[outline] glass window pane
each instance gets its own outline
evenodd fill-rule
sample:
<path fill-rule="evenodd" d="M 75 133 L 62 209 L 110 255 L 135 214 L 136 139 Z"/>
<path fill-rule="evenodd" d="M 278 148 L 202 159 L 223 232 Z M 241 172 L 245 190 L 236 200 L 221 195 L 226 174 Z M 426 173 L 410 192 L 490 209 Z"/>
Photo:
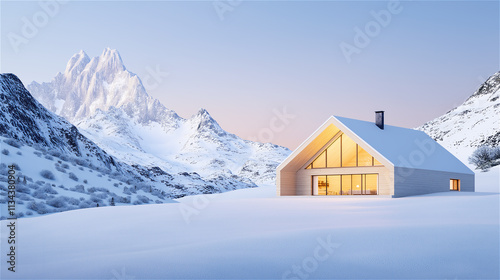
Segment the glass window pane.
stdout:
<path fill-rule="evenodd" d="M 363 175 L 357 174 L 356 175 L 352 175 L 352 188 L 351 186 L 352 191 L 351 194 L 356 195 L 360 195 L 362 194 L 361 190 L 362 190 L 361 176 Z"/>
<path fill-rule="evenodd" d="M 317 195 L 326 195 L 327 185 L 326 176 L 315 176 L 318 178 L 317 181 Z"/>
<path fill-rule="evenodd" d="M 313 180 L 313 195 L 317 195 L 318 193 L 318 176 L 312 176 Z"/>
<path fill-rule="evenodd" d="M 372 166 L 372 156 L 362 148 L 358 145 L 358 166 Z"/>
<path fill-rule="evenodd" d="M 356 166 L 356 143 L 346 135 L 342 133 L 342 166 L 345 167 Z"/>
<path fill-rule="evenodd" d="M 363 174 L 363 176 L 361 176 L 361 194 L 366 194 L 366 174 Z"/>
<path fill-rule="evenodd" d="M 378 195 L 378 174 L 353 174 L 351 175 L 331 175 L 313 176 L 313 195 Z M 459 180 L 450 179 L 450 189 L 456 188 L 458 191 L 460 187 L 459 184 L 460 184 Z"/>
<path fill-rule="evenodd" d="M 326 154 L 324 151 L 323 154 L 322 152 L 314 162 L 313 160 L 312 167 L 315 168 L 325 168 L 326 166 Z"/>
<path fill-rule="evenodd" d="M 327 150 L 327 167 L 340 167 L 340 136 L 335 142 L 330 145 L 330 146 Z"/>
<path fill-rule="evenodd" d="M 311 169 L 312 168 L 312 164 L 311 164 L 307 166 L 306 169 Z"/>
<path fill-rule="evenodd" d="M 341 175 L 342 177 L 342 187 L 341 191 L 342 195 L 350 195 L 351 193 L 351 175 Z"/>
<path fill-rule="evenodd" d="M 381 163 L 376 159 L 374 157 L 374 166 L 382 166 L 382 163 Z"/>
<path fill-rule="evenodd" d="M 341 176 L 339 175 L 333 175 L 331 176 L 327 176 L 328 186 L 328 191 L 327 195 L 340 195 L 341 193 Z"/>
<path fill-rule="evenodd" d="M 366 185 L 365 189 L 366 194 L 371 195 L 376 195 L 377 193 L 378 178 L 378 174 L 366 174 Z"/>

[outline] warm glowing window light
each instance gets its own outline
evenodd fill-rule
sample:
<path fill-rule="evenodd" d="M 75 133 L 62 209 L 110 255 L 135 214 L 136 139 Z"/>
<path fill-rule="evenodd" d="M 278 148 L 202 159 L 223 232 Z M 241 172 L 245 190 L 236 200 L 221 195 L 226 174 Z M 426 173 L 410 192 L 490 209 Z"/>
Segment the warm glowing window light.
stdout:
<path fill-rule="evenodd" d="M 381 166 L 382 164 L 345 134 L 341 134 L 310 164 L 305 169 L 320 168 L 347 167 Z"/>
<path fill-rule="evenodd" d="M 378 174 L 347 174 L 345 175 L 333 175 L 313 176 L 313 195 L 378 195 Z"/>

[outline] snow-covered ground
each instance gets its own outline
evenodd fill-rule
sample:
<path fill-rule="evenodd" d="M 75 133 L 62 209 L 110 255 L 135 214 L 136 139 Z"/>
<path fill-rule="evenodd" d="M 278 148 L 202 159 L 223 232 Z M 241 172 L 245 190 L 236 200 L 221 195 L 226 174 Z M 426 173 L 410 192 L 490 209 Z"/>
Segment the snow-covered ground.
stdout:
<path fill-rule="evenodd" d="M 285 279 L 346 278 L 471 278 L 476 279 L 499 278 L 499 205 L 500 199 L 498 179 L 493 173 L 478 174 L 477 193 L 453 192 L 402 198 L 356 197 L 323 198 L 315 197 L 275 197 L 275 187 L 270 185 L 218 194 L 191 196 L 178 199 L 179 203 L 155 205 L 121 206 L 84 209 L 18 220 L 16 273 L 12 273 L 2 264 L 2 278 L 31 279 L 123 279 L 180 278 L 213 279 L 230 278 Z M 2 221 L 2 263 L 5 264 L 6 250 L 7 221 Z"/>
<path fill-rule="evenodd" d="M 483 172 L 476 170 L 474 170 L 476 174 L 475 182 L 476 186 L 476 191 L 487 192 L 500 192 L 500 166 L 497 166 L 492 168 L 487 172 Z"/>

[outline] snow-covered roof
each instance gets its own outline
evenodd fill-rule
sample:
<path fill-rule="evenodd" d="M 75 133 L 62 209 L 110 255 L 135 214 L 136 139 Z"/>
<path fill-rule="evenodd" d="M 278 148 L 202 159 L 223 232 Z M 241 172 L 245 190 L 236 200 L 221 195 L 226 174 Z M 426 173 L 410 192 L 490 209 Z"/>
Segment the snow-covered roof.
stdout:
<path fill-rule="evenodd" d="M 389 161 L 396 167 L 401 167 L 441 171 L 462 173 L 475 174 L 468 167 L 452 154 L 425 133 L 421 131 L 388 125 L 385 125 L 383 130 L 378 127 L 372 122 L 364 121 L 337 116 L 331 117 L 342 124 L 338 127 L 343 130 L 342 126 L 348 129 L 379 153 Z"/>
<path fill-rule="evenodd" d="M 339 130 L 349 135 L 352 139 L 384 165 L 389 166 L 420 169 L 471 174 L 475 173 L 457 158 L 425 133 L 417 130 L 387 125 L 381 130 L 375 123 L 342 117 L 336 116 L 331 116 L 308 138 L 283 161 L 277 168 L 278 172 L 295 172 L 299 169 L 304 167 L 311 159 L 319 154 L 320 150 L 325 148 L 330 139 L 336 135 Z"/>

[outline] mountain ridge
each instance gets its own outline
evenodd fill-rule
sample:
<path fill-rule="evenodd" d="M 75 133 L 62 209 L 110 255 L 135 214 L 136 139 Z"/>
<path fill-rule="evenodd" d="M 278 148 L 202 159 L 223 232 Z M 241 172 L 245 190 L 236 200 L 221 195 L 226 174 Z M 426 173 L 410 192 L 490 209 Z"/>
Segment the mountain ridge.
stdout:
<path fill-rule="evenodd" d="M 291 152 L 287 148 L 271 144 L 262 144 L 242 139 L 235 135 L 224 130 L 206 109 L 200 108 L 196 114 L 186 119 L 182 118 L 149 95 L 144 88 L 139 77 L 126 69 L 118 51 L 106 48 L 100 56 L 89 59 L 85 52 L 81 51 L 73 56 L 67 64 L 64 74 L 59 74 L 49 83 L 31 83 L 28 87 L 36 98 L 40 100 L 46 107 L 73 122 L 82 132 L 87 137 L 117 158 L 129 164 L 139 163 L 148 166 L 156 166 L 172 172 L 198 172 L 201 176 L 209 178 L 218 174 L 242 176 L 258 183 L 271 183 L 274 179 L 275 167 Z"/>
<path fill-rule="evenodd" d="M 494 147 L 500 145 L 500 71 L 491 76 L 469 97 L 463 103 L 444 114 L 416 128 L 425 132 L 434 139 L 439 142 L 460 158 L 465 161 L 478 146 L 488 145 Z"/>

